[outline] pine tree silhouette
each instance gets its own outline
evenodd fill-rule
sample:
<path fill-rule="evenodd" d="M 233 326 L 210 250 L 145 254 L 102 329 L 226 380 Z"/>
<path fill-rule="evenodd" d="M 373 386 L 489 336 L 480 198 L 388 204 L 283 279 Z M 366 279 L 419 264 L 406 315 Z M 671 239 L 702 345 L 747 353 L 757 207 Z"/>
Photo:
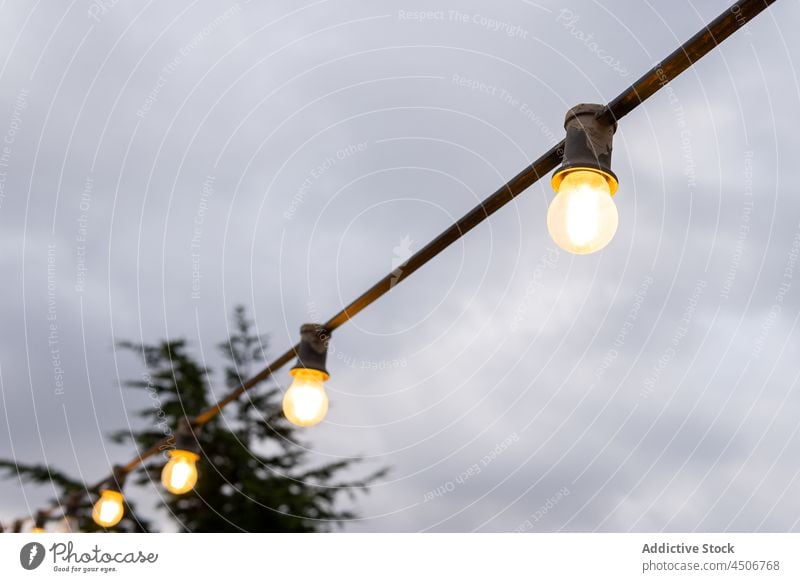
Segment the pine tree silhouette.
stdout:
<path fill-rule="evenodd" d="M 157 487 L 157 505 L 184 532 L 303 532 L 330 531 L 355 516 L 351 508 L 343 507 L 343 496 L 349 505 L 374 482 L 386 474 L 386 468 L 374 471 L 361 478 L 341 477 L 353 475 L 360 459 L 355 458 L 314 466 L 308 464 L 308 449 L 298 438 L 299 431 L 282 416 L 280 389 L 259 387 L 226 408 L 197 433 L 201 450 L 200 477 L 194 491 L 181 496 L 172 495 L 160 488 L 160 473 L 165 458 L 158 455 L 146 462 L 145 469 L 129 475 L 127 488 L 134 484 Z M 119 345 L 140 355 L 147 370 L 147 376 L 124 383 L 129 388 L 149 391 L 160 403 L 159 407 L 149 406 L 138 411 L 138 416 L 146 420 L 148 429 L 130 432 L 123 429 L 110 435 L 114 442 L 132 442 L 142 451 L 164 438 L 164 428 L 175 429 L 182 420 L 193 415 L 213 403 L 210 372 L 189 355 L 185 340 L 173 340 L 154 345 L 142 345 L 124 342 Z M 4 469 L 7 477 L 16 476 L 37 483 L 50 483 L 61 493 L 59 498 L 72 504 L 73 527 L 81 531 L 101 530 L 91 519 L 92 504 L 97 497 L 87 495 L 82 482 L 48 466 L 19 464 L 11 460 L 0 460 L 0 470 Z M 231 336 L 219 346 L 228 363 L 224 371 L 225 382 L 230 387 L 237 386 L 250 375 L 257 363 L 264 362 L 267 338 L 253 334 L 253 325 L 241 306 L 234 310 Z M 126 515 L 114 531 L 152 531 L 152 522 L 127 500 Z"/>

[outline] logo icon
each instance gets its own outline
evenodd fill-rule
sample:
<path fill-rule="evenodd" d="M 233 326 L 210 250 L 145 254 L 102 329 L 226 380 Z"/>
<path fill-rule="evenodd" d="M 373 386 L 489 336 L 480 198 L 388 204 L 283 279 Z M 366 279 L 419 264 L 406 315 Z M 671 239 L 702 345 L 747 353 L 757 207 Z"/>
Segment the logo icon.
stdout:
<path fill-rule="evenodd" d="M 405 235 L 400 241 L 398 245 L 393 248 L 393 255 L 391 264 L 392 268 L 392 277 L 390 281 L 390 288 L 398 283 L 403 274 L 403 267 L 413 254 L 412 246 L 414 242 L 409 235 Z"/>
<path fill-rule="evenodd" d="M 20 562 L 23 568 L 27 570 L 33 570 L 40 566 L 45 557 L 45 549 L 43 545 L 37 542 L 30 542 L 23 546 L 20 552 Z"/>

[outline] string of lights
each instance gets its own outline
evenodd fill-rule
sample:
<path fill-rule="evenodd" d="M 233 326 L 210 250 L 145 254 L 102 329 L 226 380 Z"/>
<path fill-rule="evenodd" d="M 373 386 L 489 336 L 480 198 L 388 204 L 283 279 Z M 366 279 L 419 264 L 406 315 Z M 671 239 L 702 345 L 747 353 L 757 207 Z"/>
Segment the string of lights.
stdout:
<path fill-rule="evenodd" d="M 301 339 L 254 376 L 244 382 L 215 403 L 178 427 L 174 437 L 166 437 L 140 453 L 126 464 L 115 466 L 111 475 L 86 488 L 86 492 L 99 491 L 100 497 L 94 507 L 93 518 L 100 526 L 113 527 L 123 518 L 123 489 L 125 478 L 151 457 L 168 448 L 170 457 L 162 473 L 162 485 L 174 495 L 191 491 L 197 480 L 196 463 L 200 460 L 196 433 L 226 406 L 273 375 L 296 357 L 297 361 L 291 372 L 293 383 L 284 396 L 283 409 L 289 421 L 299 426 L 313 426 L 324 418 L 329 403 L 322 384 L 329 376 L 324 364 L 330 334 L 376 301 L 540 179 L 561 165 L 551 180 L 557 194 L 547 211 L 548 230 L 557 244 L 569 252 L 584 254 L 600 250 L 610 241 L 616 230 L 618 217 L 613 198 L 618 182 L 610 166 L 612 140 L 618 121 L 683 72 L 772 4 L 776 0 L 742 0 L 735 3 L 636 81 L 606 105 L 582 104 L 568 110 L 565 121 L 566 138 L 550 149 L 409 258 L 405 263 L 382 278 L 323 324 L 307 324 L 301 327 Z M 72 495 L 36 513 L 32 531 L 44 531 L 46 520 L 68 515 L 76 505 L 77 497 Z M 20 531 L 22 520 L 15 520 L 13 530 Z"/>

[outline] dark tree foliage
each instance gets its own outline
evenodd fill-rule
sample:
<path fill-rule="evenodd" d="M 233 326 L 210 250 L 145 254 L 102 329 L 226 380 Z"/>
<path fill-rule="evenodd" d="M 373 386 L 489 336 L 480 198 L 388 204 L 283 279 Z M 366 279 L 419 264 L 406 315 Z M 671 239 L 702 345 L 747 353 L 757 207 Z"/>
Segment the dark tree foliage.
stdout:
<path fill-rule="evenodd" d="M 195 433 L 200 448 L 199 479 L 194 491 L 181 496 L 171 495 L 160 486 L 160 472 L 169 449 L 149 460 L 144 469 L 129 475 L 127 485 L 155 486 L 158 492 L 158 504 L 183 532 L 307 532 L 328 531 L 355 517 L 351 510 L 343 509 L 342 497 L 347 498 L 349 505 L 376 480 L 386 474 L 385 468 L 361 478 L 343 477 L 353 474 L 358 458 L 309 467 L 307 448 L 298 438 L 299 430 L 285 420 L 281 410 L 281 391 L 275 387 L 260 387 L 250 391 Z M 126 382 L 125 386 L 149 393 L 151 404 L 138 412 L 146 428 L 135 432 L 119 431 L 110 436 L 117 443 L 133 441 L 140 451 L 149 448 L 165 436 L 171 436 L 178 423 L 212 404 L 224 391 L 212 389 L 209 370 L 198 363 L 189 353 L 183 339 L 152 345 L 141 345 L 124 342 L 119 345 L 140 355 L 148 372 L 139 379 Z M 2 459 L 0 466 L 7 475 L 38 483 L 52 483 L 62 503 L 69 498 L 74 504 L 70 510 L 80 531 L 95 531 L 99 529 L 91 519 L 92 503 L 97 495 L 87 495 L 84 484 L 50 467 L 17 463 Z M 218 346 L 228 362 L 223 374 L 228 387 L 237 386 L 252 374 L 256 365 L 264 360 L 266 338 L 255 335 L 243 308 L 237 307 L 234 312 L 230 337 Z M 114 531 L 150 531 L 152 525 L 129 500 L 125 516 Z"/>

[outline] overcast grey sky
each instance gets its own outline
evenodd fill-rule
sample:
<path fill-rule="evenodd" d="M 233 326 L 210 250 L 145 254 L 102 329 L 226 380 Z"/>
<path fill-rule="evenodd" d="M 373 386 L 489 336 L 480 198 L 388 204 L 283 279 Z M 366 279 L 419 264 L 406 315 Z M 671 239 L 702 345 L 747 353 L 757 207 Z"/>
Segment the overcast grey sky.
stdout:
<path fill-rule="evenodd" d="M 250 2 L 16 1 L 0 4 L 0 258 L 4 275 L 2 310 L 0 457 L 49 462 L 93 481 L 134 451 L 105 440 L 106 432 L 137 421 L 127 415 L 147 400 L 118 386 L 143 370 L 132 356 L 114 350 L 114 341 L 185 337 L 212 368 L 233 305 L 246 304 L 277 355 L 296 340 L 300 323 L 326 319 L 558 140 L 565 111 L 578 102 L 606 102 L 729 5 L 723 0 L 696 2 L 484 2 L 292 1 Z M 363 519 L 346 525 L 346 531 L 507 531 L 800 530 L 798 387 L 800 236 L 798 78 L 800 2 L 782 0 L 621 122 L 615 139 L 614 168 L 619 177 L 619 231 L 610 246 L 593 256 L 573 256 L 557 250 L 546 233 L 545 213 L 553 192 L 545 179 L 334 334 L 327 422 L 307 432 L 317 460 L 363 455 L 371 467 L 392 466 L 392 474 L 357 505 Z M 35 510 L 52 491 L 5 480 L 0 485 L 0 520 Z M 156 501 L 157 488 L 134 493 Z"/>

